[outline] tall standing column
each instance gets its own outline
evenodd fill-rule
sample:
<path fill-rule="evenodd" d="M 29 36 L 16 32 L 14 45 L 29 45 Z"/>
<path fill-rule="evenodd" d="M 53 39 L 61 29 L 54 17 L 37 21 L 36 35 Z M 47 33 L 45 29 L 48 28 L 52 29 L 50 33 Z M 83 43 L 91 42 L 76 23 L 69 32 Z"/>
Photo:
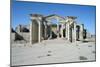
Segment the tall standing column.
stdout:
<path fill-rule="evenodd" d="M 63 38 L 63 24 L 61 24 L 61 38 Z"/>
<path fill-rule="evenodd" d="M 49 32 L 49 38 L 47 39 L 51 39 L 52 37 L 52 26 L 51 22 L 48 22 L 49 28 L 48 26 L 49 30 L 48 28 Z"/>
<path fill-rule="evenodd" d="M 41 24 L 38 20 L 38 42 L 41 42 Z"/>
<path fill-rule="evenodd" d="M 65 27 L 65 37 L 67 40 L 68 36 L 68 32 L 67 27 L 68 29 L 67 24 L 66 22 Z"/>
<path fill-rule="evenodd" d="M 67 34 L 69 35 L 67 35 L 69 42 L 70 40 L 70 26 L 68 22 L 67 27 L 67 32 L 68 30 Z"/>
<path fill-rule="evenodd" d="M 58 21 L 57 26 L 57 38 L 59 38 L 59 18 L 57 16 L 57 23 Z"/>
<path fill-rule="evenodd" d="M 32 44 L 32 31 L 33 27 L 32 29 L 32 23 L 34 22 L 31 22 L 30 25 L 30 44 Z"/>
<path fill-rule="evenodd" d="M 82 23 L 80 26 L 80 33 L 78 34 L 80 34 L 79 38 L 81 39 L 79 40 L 83 40 L 83 33 L 84 25 Z"/>
<path fill-rule="evenodd" d="M 76 23 L 74 21 L 74 39 L 76 42 Z"/>
<path fill-rule="evenodd" d="M 50 25 L 50 40 L 52 37 L 52 25 Z"/>
<path fill-rule="evenodd" d="M 47 27 L 45 23 L 44 34 L 44 39 L 48 38 L 47 37 Z"/>
<path fill-rule="evenodd" d="M 59 22 L 57 25 L 57 38 L 59 38 Z"/>

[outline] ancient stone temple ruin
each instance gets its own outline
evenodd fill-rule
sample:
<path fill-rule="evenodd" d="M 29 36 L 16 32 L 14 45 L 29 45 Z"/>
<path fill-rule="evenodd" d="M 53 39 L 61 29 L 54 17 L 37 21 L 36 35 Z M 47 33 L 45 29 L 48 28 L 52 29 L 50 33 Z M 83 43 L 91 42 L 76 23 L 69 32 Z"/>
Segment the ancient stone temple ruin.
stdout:
<path fill-rule="evenodd" d="M 18 25 L 20 26 L 16 28 L 15 32 L 17 33 L 14 33 L 20 35 L 18 36 L 17 37 L 21 36 L 23 39 L 21 40 L 24 40 L 29 43 L 31 44 L 38 43 L 44 40 L 53 39 L 59 39 L 59 38 L 67 40 L 70 42 L 83 41 L 86 37 L 87 39 L 87 31 L 88 30 L 84 29 L 84 24 L 77 24 L 77 20 L 76 22 L 77 17 L 71 16 L 62 17 L 58 15 L 54 14 L 53 15 L 45 16 L 38 14 L 30 14 L 30 24 L 27 26 L 26 27 L 24 26 Z M 58 22 L 56 24 L 52 23 L 52 19 L 54 19 Z M 16 40 L 15 36 L 16 37 L 16 36 L 13 35 L 13 38 L 11 38 Z"/>

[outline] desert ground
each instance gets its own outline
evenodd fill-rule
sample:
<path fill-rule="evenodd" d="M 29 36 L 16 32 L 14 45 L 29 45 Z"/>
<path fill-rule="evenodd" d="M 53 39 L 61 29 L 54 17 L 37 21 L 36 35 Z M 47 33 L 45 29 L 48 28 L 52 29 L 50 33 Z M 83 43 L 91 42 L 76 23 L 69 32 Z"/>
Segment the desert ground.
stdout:
<path fill-rule="evenodd" d="M 42 64 L 55 63 L 72 62 L 87 61 L 95 61 L 95 52 L 96 54 L 95 47 L 95 42 L 84 42 L 78 41 L 71 43 L 68 41 L 64 39 L 54 39 L 50 40 L 45 40 L 40 43 L 36 43 L 31 45 L 27 43 L 28 44 L 11 44 L 11 64 L 12 66 L 21 65 L 27 65 Z"/>

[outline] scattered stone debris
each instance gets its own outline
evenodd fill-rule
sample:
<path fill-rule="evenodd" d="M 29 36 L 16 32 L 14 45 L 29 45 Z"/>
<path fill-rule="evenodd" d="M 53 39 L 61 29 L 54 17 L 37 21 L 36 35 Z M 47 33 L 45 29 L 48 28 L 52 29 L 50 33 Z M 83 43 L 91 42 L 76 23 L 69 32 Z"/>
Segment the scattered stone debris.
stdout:
<path fill-rule="evenodd" d="M 86 43 L 90 42 L 88 41 L 82 40 L 84 41 L 81 42 Z"/>
<path fill-rule="evenodd" d="M 40 58 L 45 57 L 45 56 L 38 56 L 37 58 Z M 51 54 L 47 54 L 46 56 L 50 56 L 51 56 Z"/>
<path fill-rule="evenodd" d="M 51 51 L 48 51 L 48 53 L 51 53 Z"/>
<path fill-rule="evenodd" d="M 87 60 L 87 58 L 83 56 L 80 56 L 79 59 L 82 60 Z"/>
<path fill-rule="evenodd" d="M 97 53 L 95 52 L 97 51 L 92 51 L 93 54 Z"/>
<path fill-rule="evenodd" d="M 51 56 L 51 54 L 47 54 L 47 56 Z"/>
<path fill-rule="evenodd" d="M 38 58 L 41 58 L 45 56 L 43 56 L 38 56 Z"/>
<path fill-rule="evenodd" d="M 90 47 L 92 47 L 92 45 L 87 46 Z"/>

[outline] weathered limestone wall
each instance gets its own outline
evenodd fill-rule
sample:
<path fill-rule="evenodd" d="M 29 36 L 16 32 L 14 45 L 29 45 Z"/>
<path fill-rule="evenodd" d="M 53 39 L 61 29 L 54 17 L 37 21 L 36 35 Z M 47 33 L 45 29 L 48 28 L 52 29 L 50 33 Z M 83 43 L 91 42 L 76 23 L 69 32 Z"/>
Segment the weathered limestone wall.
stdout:
<path fill-rule="evenodd" d="M 21 32 L 21 33 L 17 33 L 17 34 L 16 33 L 11 33 L 11 43 L 29 43 L 30 35 L 29 33 L 24 32 L 23 33 Z M 20 35 L 23 38 L 22 40 L 16 40 L 16 37 L 18 38 L 19 37 L 20 38 Z M 17 36 L 16 35 L 17 35 Z M 16 40 L 16 41 L 15 40 Z"/>
<path fill-rule="evenodd" d="M 15 37 L 15 33 L 11 33 L 11 43 L 14 43 Z"/>
<path fill-rule="evenodd" d="M 23 37 L 25 42 L 28 43 L 29 43 L 30 35 L 30 34 L 25 32 L 22 32 L 18 34 Z"/>
<path fill-rule="evenodd" d="M 31 34 L 30 38 L 31 36 L 31 43 L 39 42 L 38 41 L 38 23 L 35 19 L 34 21 L 32 21 L 30 26 L 31 26 L 30 30 L 32 31 L 30 32 Z"/>

